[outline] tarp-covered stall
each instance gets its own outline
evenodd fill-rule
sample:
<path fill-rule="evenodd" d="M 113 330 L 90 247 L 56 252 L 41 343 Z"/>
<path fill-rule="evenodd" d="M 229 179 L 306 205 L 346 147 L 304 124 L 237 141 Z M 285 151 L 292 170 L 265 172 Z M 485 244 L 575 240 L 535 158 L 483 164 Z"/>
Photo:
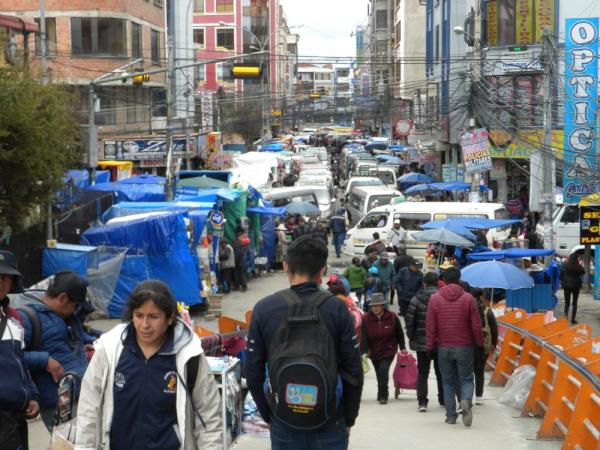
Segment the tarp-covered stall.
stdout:
<path fill-rule="evenodd" d="M 165 200 L 164 186 L 160 184 L 150 183 L 145 183 L 135 184 L 120 181 L 116 182 L 97 184 L 89 187 L 90 190 L 105 192 L 112 192 L 116 202 L 128 201 L 131 202 L 157 202 Z"/>

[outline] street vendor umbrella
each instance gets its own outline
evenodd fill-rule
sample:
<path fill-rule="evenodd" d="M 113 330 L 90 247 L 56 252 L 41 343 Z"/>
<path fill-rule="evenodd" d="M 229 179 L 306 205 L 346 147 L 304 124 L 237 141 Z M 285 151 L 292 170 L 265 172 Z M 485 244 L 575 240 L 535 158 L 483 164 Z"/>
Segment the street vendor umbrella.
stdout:
<path fill-rule="evenodd" d="M 399 183 L 429 183 L 435 181 L 430 177 L 424 174 L 412 172 L 401 176 L 398 180 Z"/>
<path fill-rule="evenodd" d="M 316 214 L 320 214 L 320 209 L 311 203 L 309 202 L 294 202 L 287 205 L 285 209 L 288 214 L 298 214 L 303 215 Z"/>
<path fill-rule="evenodd" d="M 454 232 L 447 229 L 439 228 L 437 229 L 433 229 L 417 232 L 412 234 L 412 238 L 419 242 L 425 242 L 434 243 L 438 242 L 447 245 L 462 247 L 473 247 L 474 243 Z"/>
<path fill-rule="evenodd" d="M 444 226 L 438 227 L 433 229 L 441 229 L 450 231 L 455 233 L 465 238 L 472 239 L 476 239 L 476 235 L 471 231 L 465 227 L 460 223 L 454 222 L 449 220 Z M 427 224 L 425 224 L 420 227 L 426 230 L 434 230 L 425 226 L 428 225 Z"/>
<path fill-rule="evenodd" d="M 403 193 L 406 195 L 431 195 L 437 192 L 439 193 L 439 189 L 436 189 L 432 184 L 426 183 L 421 184 L 417 184 L 410 187 L 404 190 Z"/>
<path fill-rule="evenodd" d="M 534 283 L 533 279 L 524 271 L 511 264 L 495 261 L 485 261 L 472 264 L 466 267 L 461 270 L 461 279 L 473 287 L 512 290 L 529 288 L 533 287 Z"/>

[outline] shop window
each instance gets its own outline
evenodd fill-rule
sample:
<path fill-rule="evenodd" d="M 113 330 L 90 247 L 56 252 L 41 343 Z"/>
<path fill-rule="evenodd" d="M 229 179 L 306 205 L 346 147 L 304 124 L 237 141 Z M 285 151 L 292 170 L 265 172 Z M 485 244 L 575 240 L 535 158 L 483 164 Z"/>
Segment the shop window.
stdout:
<path fill-rule="evenodd" d="M 194 42 L 195 46 L 199 48 L 205 48 L 205 32 L 204 28 L 198 28 L 194 29 L 194 36 L 193 34 Z"/>
<path fill-rule="evenodd" d="M 217 29 L 216 33 L 217 41 L 217 47 L 224 48 L 230 50 L 234 50 L 234 29 L 230 28 L 225 29 Z"/>
<path fill-rule="evenodd" d="M 233 0 L 216 0 L 216 12 L 222 12 L 220 13 L 227 12 L 233 12 Z"/>
<path fill-rule="evenodd" d="M 74 55 L 97 56 L 127 56 L 126 33 L 125 20 L 113 18 L 77 18 L 71 18 L 71 32 L 72 52 Z"/>
<path fill-rule="evenodd" d="M 159 64 L 160 56 L 160 32 L 155 30 L 151 30 L 151 60 L 153 64 Z"/>
<path fill-rule="evenodd" d="M 143 57 L 142 36 L 142 29 L 141 25 L 133 22 L 131 24 L 131 45 L 132 55 L 131 53 L 132 58 L 139 58 Z"/>
<path fill-rule="evenodd" d="M 57 50 L 56 20 L 56 18 L 45 18 L 46 31 L 46 48 L 47 56 L 56 56 Z M 40 33 L 35 33 L 35 52 L 37 56 L 41 56 L 41 37 Z M 40 20 L 36 17 L 35 21 L 39 27 Z"/>

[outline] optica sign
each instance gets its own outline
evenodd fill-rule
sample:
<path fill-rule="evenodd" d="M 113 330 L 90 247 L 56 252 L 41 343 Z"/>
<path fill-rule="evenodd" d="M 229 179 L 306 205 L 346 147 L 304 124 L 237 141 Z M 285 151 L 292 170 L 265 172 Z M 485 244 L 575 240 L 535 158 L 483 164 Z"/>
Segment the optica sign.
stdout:
<path fill-rule="evenodd" d="M 565 37 L 565 113 L 564 126 L 565 130 L 564 139 L 564 171 L 563 182 L 565 203 L 578 203 L 580 199 L 595 192 L 596 151 L 595 153 L 597 99 L 598 93 L 598 38 L 599 18 L 577 19 L 566 19 Z"/>

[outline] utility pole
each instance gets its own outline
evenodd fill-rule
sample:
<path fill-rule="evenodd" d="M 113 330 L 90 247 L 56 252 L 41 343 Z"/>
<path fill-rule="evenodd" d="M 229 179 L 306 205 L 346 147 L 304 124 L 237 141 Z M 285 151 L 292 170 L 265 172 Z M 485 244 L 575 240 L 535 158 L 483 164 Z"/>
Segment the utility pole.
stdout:
<path fill-rule="evenodd" d="M 552 156 L 550 151 L 551 145 L 552 113 L 552 92 L 551 67 L 553 56 L 553 45 L 549 33 L 545 29 L 543 39 L 542 57 L 543 63 L 543 96 L 544 118 L 543 122 L 544 126 L 544 147 L 541 153 L 542 163 L 544 216 L 543 214 L 544 233 L 543 236 L 544 248 L 549 249 L 554 248 L 554 242 L 552 230 L 552 219 L 554 198 L 553 187 L 554 170 Z"/>
<path fill-rule="evenodd" d="M 167 58 L 166 97 L 167 101 L 166 122 L 166 137 L 165 142 L 167 155 L 166 168 L 166 179 L 164 189 L 166 200 L 169 201 L 173 200 L 174 194 L 174 176 L 172 168 L 173 162 L 172 148 L 173 134 L 172 124 L 173 116 L 173 106 L 172 91 L 174 83 L 175 68 L 174 59 L 173 37 L 167 33 Z"/>
<path fill-rule="evenodd" d="M 474 57 L 471 66 L 471 96 L 473 96 L 473 89 L 480 81 L 482 75 L 481 72 L 482 51 L 483 51 L 481 42 L 482 30 L 481 11 L 480 2 L 477 2 L 477 11 L 473 13 L 474 15 L 473 19 L 474 21 L 473 40 L 474 50 L 473 55 Z M 470 195 L 470 201 L 476 203 L 480 201 L 480 182 L 481 174 L 475 171 L 472 175 Z M 470 126 L 476 126 L 477 120 L 474 115 L 470 119 Z"/>
<path fill-rule="evenodd" d="M 43 85 L 47 85 L 47 67 L 48 63 L 47 58 L 47 49 L 45 17 L 45 0 L 39 0 L 40 18 L 40 57 L 41 81 Z"/>

